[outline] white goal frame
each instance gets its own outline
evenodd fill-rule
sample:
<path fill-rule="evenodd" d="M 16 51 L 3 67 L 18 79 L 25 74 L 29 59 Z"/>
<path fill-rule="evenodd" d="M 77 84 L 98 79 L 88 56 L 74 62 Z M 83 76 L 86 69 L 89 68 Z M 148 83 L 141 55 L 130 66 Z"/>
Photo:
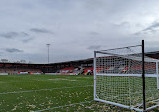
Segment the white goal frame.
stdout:
<path fill-rule="evenodd" d="M 110 53 L 106 52 L 109 50 L 95 51 L 94 52 L 94 100 L 97 101 L 102 102 L 113 105 L 128 109 L 129 109 L 142 112 L 151 110 L 157 107 L 159 107 L 159 103 L 152 106 L 146 107 L 146 100 L 145 102 L 146 98 L 145 87 L 146 81 L 145 83 L 145 78 L 156 78 L 157 89 L 159 90 L 159 76 L 158 72 L 159 64 L 158 66 L 159 60 L 145 57 L 144 54 L 145 56 L 144 49 L 144 41 L 142 41 L 141 49 L 142 53 L 141 51 L 142 57 L 142 73 L 140 74 L 141 73 L 137 74 L 139 73 L 131 74 L 127 74 L 111 73 L 98 73 L 96 67 L 97 69 L 97 59 L 100 57 L 97 57 L 97 54 L 108 54 L 110 55 Z M 143 90 L 141 96 L 142 96 L 142 100 L 143 100 L 142 104 L 140 104 L 140 106 L 142 105 L 143 106 L 139 108 L 138 105 L 133 105 L 135 106 L 130 105 L 126 105 L 121 103 L 111 101 L 104 99 L 99 98 L 96 92 L 97 92 L 97 78 L 99 76 L 105 77 L 104 76 L 110 77 L 108 76 L 113 77 L 136 77 L 141 78 L 142 82 L 142 87 L 141 89 Z M 156 73 L 154 74 L 149 74 L 145 73 L 145 68 L 144 70 L 145 62 L 151 62 L 155 63 L 156 67 Z M 151 101 L 154 102 L 159 102 L 159 96 L 158 99 Z M 118 56 L 115 54 L 111 54 L 113 56 Z M 133 46 L 128 46 L 131 47 L 135 47 Z M 121 48 L 116 48 L 119 49 L 123 49 Z M 131 59 L 131 56 L 128 58 Z M 137 58 L 134 60 L 138 60 Z M 123 47 L 126 48 L 128 47 Z M 122 57 L 121 55 L 120 57 Z"/>

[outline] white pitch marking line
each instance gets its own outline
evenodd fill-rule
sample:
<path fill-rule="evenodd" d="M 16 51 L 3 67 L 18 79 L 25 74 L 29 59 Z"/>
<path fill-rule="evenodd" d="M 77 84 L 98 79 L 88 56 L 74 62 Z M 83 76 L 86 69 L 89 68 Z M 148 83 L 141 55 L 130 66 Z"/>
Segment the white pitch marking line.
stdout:
<path fill-rule="evenodd" d="M 91 101 L 89 101 L 77 103 L 70 104 L 56 107 L 48 108 L 36 111 L 33 112 L 40 112 L 49 110 L 53 109 L 66 107 L 75 105 L 80 104 L 89 103 L 93 101 L 92 99 Z"/>
<path fill-rule="evenodd" d="M 6 92 L 0 93 L 0 95 L 10 94 L 19 93 L 26 93 L 31 92 L 44 91 L 52 90 L 57 89 L 64 89 L 68 88 L 66 89 L 72 88 L 81 87 L 85 87 L 94 86 L 92 85 L 89 85 L 85 86 L 81 86 L 67 87 L 58 88 L 44 89 L 34 90 L 22 91 L 8 92 Z"/>

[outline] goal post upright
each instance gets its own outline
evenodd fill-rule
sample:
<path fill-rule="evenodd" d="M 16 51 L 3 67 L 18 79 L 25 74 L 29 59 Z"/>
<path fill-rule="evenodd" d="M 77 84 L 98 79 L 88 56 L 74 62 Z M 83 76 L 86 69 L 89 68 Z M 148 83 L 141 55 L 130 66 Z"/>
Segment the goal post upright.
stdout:
<path fill-rule="evenodd" d="M 158 71 L 159 73 L 158 69 L 159 67 L 158 66 L 158 62 L 156 62 L 156 69 L 157 81 L 157 89 L 159 89 L 159 74 Z"/>
<path fill-rule="evenodd" d="M 94 68 L 94 101 L 96 97 L 96 51 L 94 51 L 94 66 L 93 64 Z"/>
<path fill-rule="evenodd" d="M 145 53 L 144 48 L 144 40 L 142 40 L 142 78 L 143 82 L 142 80 L 143 84 L 143 110 L 146 111 L 146 107 L 145 94 L 145 63 L 144 56 L 145 58 L 144 53 Z"/>

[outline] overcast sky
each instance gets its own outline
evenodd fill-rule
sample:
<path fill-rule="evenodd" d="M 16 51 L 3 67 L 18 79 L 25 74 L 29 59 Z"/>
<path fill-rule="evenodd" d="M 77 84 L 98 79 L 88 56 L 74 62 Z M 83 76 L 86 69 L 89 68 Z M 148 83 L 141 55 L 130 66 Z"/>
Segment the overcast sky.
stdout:
<path fill-rule="evenodd" d="M 23 59 L 30 61 L 34 63 L 47 63 L 47 48 L 46 44 L 51 44 L 50 49 L 50 62 L 57 62 L 89 58 L 93 58 L 93 51 L 96 50 L 105 49 L 128 46 L 129 45 L 136 45 L 141 44 L 141 40 L 144 39 L 148 51 L 159 51 L 159 1 L 155 0 L 0 0 L 0 58 L 6 58 L 12 61 Z"/>

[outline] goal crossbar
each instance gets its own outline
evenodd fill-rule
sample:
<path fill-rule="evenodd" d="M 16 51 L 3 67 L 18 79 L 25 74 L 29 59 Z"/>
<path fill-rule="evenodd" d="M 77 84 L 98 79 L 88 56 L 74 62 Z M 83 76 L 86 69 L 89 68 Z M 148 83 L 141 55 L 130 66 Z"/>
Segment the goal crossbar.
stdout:
<path fill-rule="evenodd" d="M 100 76 L 119 76 L 124 77 L 122 76 L 133 77 L 142 77 L 142 74 L 108 74 L 98 73 L 95 75 Z M 158 78 L 159 76 L 159 74 L 145 74 L 145 77 L 154 77 Z"/>

